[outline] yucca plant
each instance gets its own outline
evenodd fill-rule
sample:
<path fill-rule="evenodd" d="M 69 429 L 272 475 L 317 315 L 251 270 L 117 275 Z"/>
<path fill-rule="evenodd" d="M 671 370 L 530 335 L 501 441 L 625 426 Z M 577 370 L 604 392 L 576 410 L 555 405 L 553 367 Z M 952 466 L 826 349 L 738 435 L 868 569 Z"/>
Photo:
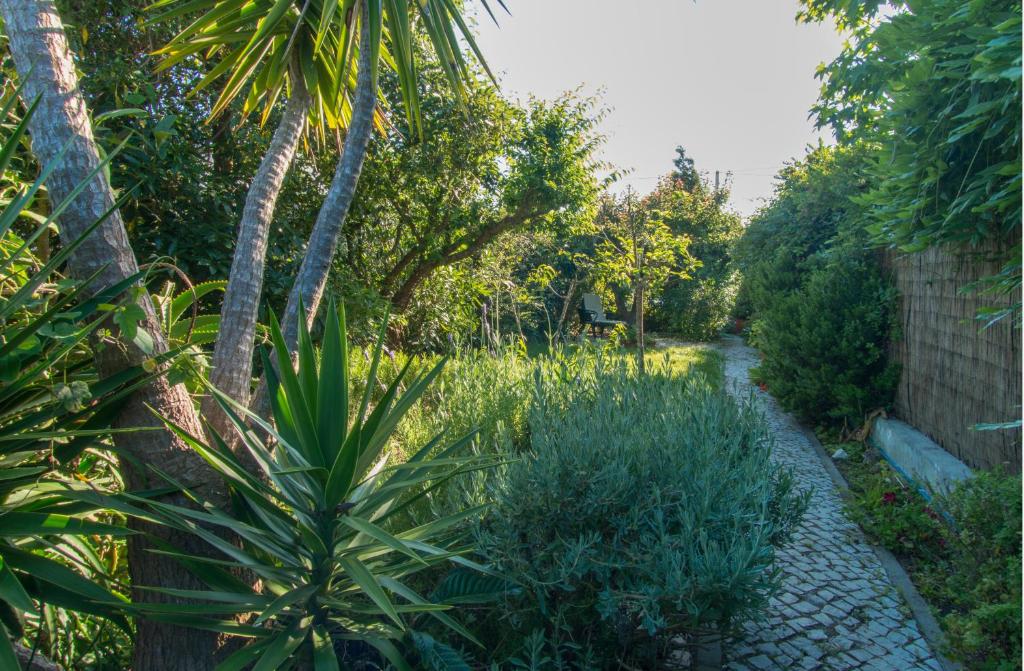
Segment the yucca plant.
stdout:
<path fill-rule="evenodd" d="M 408 578 L 427 569 L 450 563 L 484 570 L 463 557 L 466 521 L 481 512 L 479 506 L 418 525 L 402 512 L 449 477 L 488 466 L 478 458 L 459 454 L 471 438 L 467 435 L 442 448 L 443 434 L 433 438 L 404 463 L 392 463 L 387 448 L 393 429 L 440 371 L 444 362 L 408 381 L 406 365 L 373 405 L 384 334 L 382 330 L 373 355 L 365 392 L 358 398 L 351 396 L 344 314 L 330 308 L 319 358 L 302 320 L 296 372 L 293 368 L 277 319 L 270 320 L 276 367 L 264 351 L 274 423 L 256 416 L 212 389 L 244 447 L 261 470 L 250 474 L 218 435 L 211 445 L 168 422 L 225 480 L 233 493 L 231 511 L 218 507 L 168 476 L 167 480 L 198 505 L 186 508 L 127 495 L 128 510 L 201 536 L 223 555 L 218 558 L 179 555 L 210 588 L 202 591 L 162 590 L 170 596 L 205 601 L 202 606 L 146 604 L 145 617 L 249 637 L 249 642 L 219 665 L 221 669 L 339 668 L 341 658 L 372 654 L 400 669 L 408 667 L 401 648 L 417 646 L 411 632 L 417 617 L 431 617 L 470 641 L 474 637 L 445 611 L 449 608 L 418 593 Z M 256 577 L 254 584 L 238 579 L 232 571 Z M 239 542 L 226 541 L 217 529 L 229 531 Z M 255 614 L 240 624 L 241 614 Z"/>
<path fill-rule="evenodd" d="M 45 166 L 33 183 L 22 180 L 20 170 L 13 170 L 34 104 L 20 120 L 15 107 L 18 95 L 11 95 L 0 110 L 3 132 L 0 161 L 4 184 L 0 215 L 0 668 L 18 668 L 13 643 L 25 633 L 26 621 L 53 646 L 55 622 L 68 620 L 64 613 L 87 614 L 112 621 L 128 636 L 131 630 L 121 608 L 122 598 L 109 587 L 108 565 L 101 558 L 89 536 L 117 537 L 127 530 L 104 518 L 97 507 L 65 495 L 73 489 L 103 490 L 114 473 L 103 469 L 94 448 L 106 433 L 121 400 L 146 377 L 140 368 L 100 381 L 95 374 L 89 342 L 106 320 L 124 317 L 115 301 L 137 278 L 97 292 L 92 278 L 74 282 L 58 272 L 85 236 L 69 242 L 45 260 L 36 257 L 31 248 L 79 194 L 78 188 L 42 215 L 32 206 L 53 166 Z"/>

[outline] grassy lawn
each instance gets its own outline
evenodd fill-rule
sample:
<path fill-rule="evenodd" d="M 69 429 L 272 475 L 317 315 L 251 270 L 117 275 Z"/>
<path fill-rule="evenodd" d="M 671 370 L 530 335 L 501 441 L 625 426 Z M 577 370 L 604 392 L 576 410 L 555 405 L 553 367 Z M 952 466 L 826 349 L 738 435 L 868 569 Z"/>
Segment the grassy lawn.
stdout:
<path fill-rule="evenodd" d="M 720 388 L 724 381 L 724 359 L 720 352 L 709 345 L 701 344 L 689 344 L 685 345 L 672 345 L 662 349 L 656 349 L 647 353 L 647 361 L 657 366 L 663 362 L 670 375 L 686 375 L 692 373 L 702 374 L 710 384 L 716 388 Z"/>

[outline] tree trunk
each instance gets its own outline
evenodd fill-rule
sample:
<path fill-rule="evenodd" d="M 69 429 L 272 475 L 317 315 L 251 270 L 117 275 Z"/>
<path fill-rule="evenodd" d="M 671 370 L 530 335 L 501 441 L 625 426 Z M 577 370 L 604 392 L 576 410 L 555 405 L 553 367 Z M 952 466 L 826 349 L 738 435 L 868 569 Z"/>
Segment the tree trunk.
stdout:
<path fill-rule="evenodd" d="M 360 37 L 357 80 L 351 118 L 339 160 L 330 186 L 310 236 L 304 257 L 290 294 L 281 324 L 286 345 L 293 356 L 297 348 L 299 308 L 300 302 L 305 312 L 303 318 L 310 324 L 319 307 L 343 225 L 352 202 L 372 132 L 377 90 L 376 76 L 370 56 L 367 2 L 363 0 L 360 4 L 362 21 Z M 264 377 L 250 406 L 257 415 L 268 416 L 271 410 Z"/>
<path fill-rule="evenodd" d="M 255 332 L 263 283 L 268 238 L 277 199 L 301 138 L 310 103 L 301 72 L 293 72 L 291 96 L 288 100 L 283 116 L 248 191 L 241 219 L 227 287 L 222 306 L 220 327 L 214 350 L 210 380 L 216 388 L 241 404 L 246 405 L 250 402 Z M 203 400 L 203 415 L 213 429 L 232 444 L 235 434 L 226 415 L 211 396 Z M 245 461 L 252 460 L 246 451 Z"/>
<path fill-rule="evenodd" d="M 636 316 L 635 323 L 635 328 L 637 343 L 638 369 L 641 374 L 645 374 L 645 354 L 644 331 L 644 311 L 643 307 L 644 297 L 644 280 L 642 276 L 637 283 L 634 304 L 634 311 Z"/>
<path fill-rule="evenodd" d="M 622 321 L 629 325 L 633 325 L 635 321 L 635 309 L 636 305 L 635 298 L 632 308 L 628 307 L 626 302 L 629 295 L 629 290 L 613 286 L 611 288 L 615 300 L 616 310 L 616 317 Z"/>
<path fill-rule="evenodd" d="M 304 318 L 309 322 L 317 312 L 324 291 L 343 225 L 352 202 L 372 132 L 377 90 L 376 71 L 371 60 L 367 7 L 365 0 L 361 4 L 362 23 L 360 34 L 357 82 L 352 114 L 341 155 L 334 174 L 331 185 L 319 212 L 297 277 L 290 293 L 282 324 L 286 343 L 293 353 L 297 343 L 299 308 L 300 302 L 305 310 Z"/>
<path fill-rule="evenodd" d="M 574 274 L 571 280 L 564 299 L 563 304 L 555 330 L 554 337 L 563 341 L 567 341 L 563 334 L 563 329 L 574 298 L 578 281 L 578 277 Z"/>
<path fill-rule="evenodd" d="M 463 237 L 449 244 L 430 259 L 421 261 L 401 284 L 399 288 L 393 292 L 390 300 L 392 309 L 396 313 L 403 313 L 410 303 L 416 289 L 436 269 L 475 256 L 489 243 L 505 233 L 527 224 L 546 212 L 532 206 L 533 192 L 527 192 L 515 210 L 497 219 L 478 232 L 471 238 Z"/>
<path fill-rule="evenodd" d="M 52 0 L 1 0 L 0 5 L 14 63 L 23 82 L 25 101 L 40 100 L 29 126 L 33 149 L 41 164 L 57 164 L 46 183 L 52 203 L 59 203 L 101 163 L 61 21 Z M 222 496 L 220 480 L 195 452 L 166 431 L 119 433 L 115 439 L 129 488 L 160 486 L 167 484 L 150 473 L 131 468 L 131 462 L 155 465 L 215 498 Z M 202 670 L 213 668 L 215 635 L 139 621 L 133 662 L 136 669 Z M 120 214 L 114 211 L 68 261 L 72 275 L 81 278 L 100 272 L 96 286 L 107 286 L 139 272 Z M 171 386 L 163 376 L 137 391 L 127 402 L 115 424 L 120 427 L 161 426 L 149 407 L 197 435 L 202 430 L 190 398 L 182 386 Z M 129 566 L 134 586 L 197 588 L 200 584 L 174 561 L 144 551 L 144 536 L 134 535 L 129 546 Z M 102 171 L 98 171 L 59 219 L 63 239 L 72 241 L 113 206 L 114 197 Z M 101 376 L 105 377 L 146 360 L 149 355 L 128 342 L 121 346 L 96 347 L 96 364 Z M 147 296 L 139 301 L 147 318 L 139 325 L 151 335 L 157 354 L 168 350 L 151 302 Z M 145 529 L 188 552 L 201 552 L 204 544 L 190 536 L 159 528 Z M 134 598 L 140 601 L 154 598 L 153 594 L 135 590 Z"/>

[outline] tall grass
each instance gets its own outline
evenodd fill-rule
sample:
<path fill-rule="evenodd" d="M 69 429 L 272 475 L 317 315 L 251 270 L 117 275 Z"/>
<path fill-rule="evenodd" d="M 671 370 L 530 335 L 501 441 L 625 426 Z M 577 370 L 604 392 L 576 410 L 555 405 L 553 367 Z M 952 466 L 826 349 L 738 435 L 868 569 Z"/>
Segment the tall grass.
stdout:
<path fill-rule="evenodd" d="M 520 451 L 529 445 L 529 415 L 535 377 L 557 370 L 593 371 L 593 363 L 600 360 L 608 364 L 621 363 L 632 368 L 634 354 L 625 350 L 584 344 L 540 349 L 530 353 L 522 347 L 506 346 L 495 353 L 477 349 L 465 350 L 451 357 L 441 374 L 414 409 L 410 411 L 396 432 L 392 447 L 407 453 L 408 446 L 419 446 L 442 431 L 453 437 L 476 431 L 476 449 L 500 453 Z M 675 347 L 649 353 L 647 357 L 653 376 L 679 378 L 691 373 L 700 373 L 705 381 L 714 388 L 720 388 L 723 380 L 722 356 L 710 347 L 696 345 Z M 404 366 L 409 365 L 412 373 L 436 363 L 438 356 L 413 358 L 401 352 L 382 362 L 381 385 L 390 381 Z M 352 360 L 352 376 L 358 380 L 366 379 L 369 357 L 365 352 L 355 351 Z M 577 381 L 565 379 L 567 399 Z"/>

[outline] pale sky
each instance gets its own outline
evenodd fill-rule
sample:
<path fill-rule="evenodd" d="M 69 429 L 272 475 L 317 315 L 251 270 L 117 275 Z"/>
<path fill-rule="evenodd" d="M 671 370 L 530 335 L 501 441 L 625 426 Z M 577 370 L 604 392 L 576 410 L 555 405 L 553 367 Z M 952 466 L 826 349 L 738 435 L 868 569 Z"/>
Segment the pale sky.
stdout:
<path fill-rule="evenodd" d="M 830 25 L 796 24 L 797 0 L 505 0 L 513 15 L 496 12 L 501 26 L 496 26 L 484 15 L 479 17 L 479 46 L 506 93 L 524 99 L 531 94 L 548 100 L 581 85 L 586 93 L 602 91 L 603 104 L 611 110 L 601 129 L 608 137 L 602 158 L 623 169 L 632 169 L 616 189 L 630 185 L 642 194 L 652 190 L 658 176 L 671 170 L 675 146 L 682 144 L 702 172 L 733 171 L 732 207 L 748 216 L 772 193 L 773 176 L 786 160 L 802 155 L 805 146 L 819 138 L 807 113 L 817 97 L 819 82 L 813 77 L 818 64 L 837 56 L 843 40 Z"/>

